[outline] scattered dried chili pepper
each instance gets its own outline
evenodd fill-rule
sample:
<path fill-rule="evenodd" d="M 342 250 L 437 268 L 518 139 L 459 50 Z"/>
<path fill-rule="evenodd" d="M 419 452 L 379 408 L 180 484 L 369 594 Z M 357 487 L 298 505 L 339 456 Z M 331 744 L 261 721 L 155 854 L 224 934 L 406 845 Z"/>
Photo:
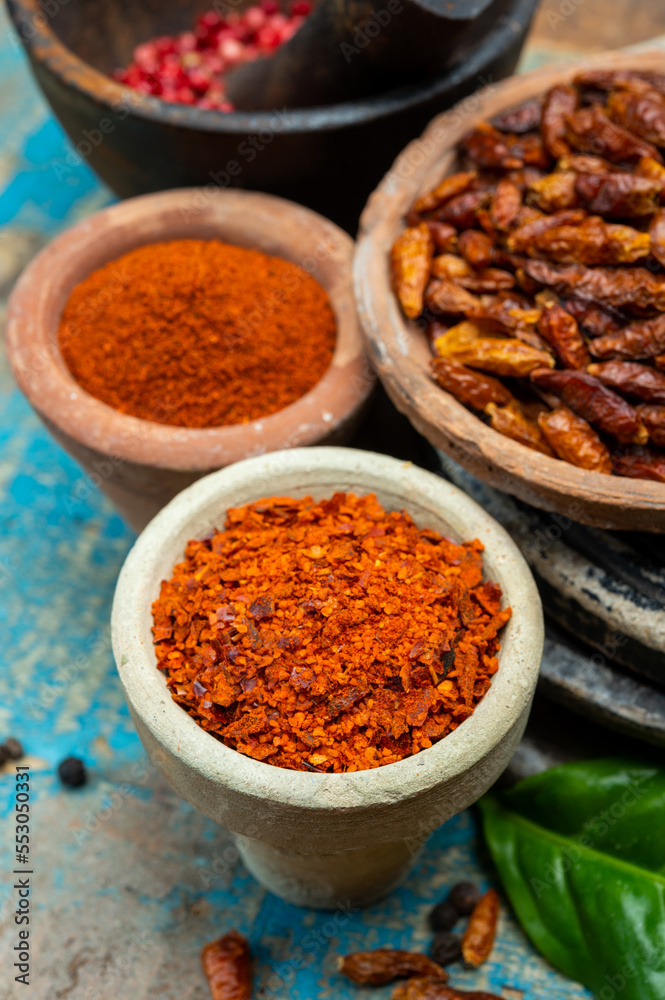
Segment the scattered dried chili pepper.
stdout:
<path fill-rule="evenodd" d="M 155 651 L 173 697 L 206 731 L 244 755 L 281 767 L 337 772 L 363 770 L 400 760 L 431 746 L 471 715 L 497 672 L 498 631 L 510 617 L 510 609 L 501 609 L 499 589 L 482 581 L 481 543 L 457 544 L 433 531 L 418 529 L 406 512 L 385 512 L 375 497 L 338 493 L 328 500 L 272 498 L 227 511 L 225 528 L 203 541 L 192 541 L 153 605 Z"/>
<path fill-rule="evenodd" d="M 432 191 L 418 199 L 413 206 L 413 211 L 419 214 L 436 209 L 454 197 L 466 191 L 477 176 L 476 171 L 467 171 L 448 176 Z"/>
<path fill-rule="evenodd" d="M 577 467 L 606 474 L 612 473 L 612 464 L 609 450 L 587 421 L 562 404 L 550 411 L 543 411 L 538 418 L 538 424 L 547 441 L 557 457 Z"/>
<path fill-rule="evenodd" d="M 352 953 L 343 957 L 340 962 L 340 972 L 354 982 L 364 985 L 383 985 L 398 979 L 417 975 L 434 977 L 443 982 L 447 981 L 447 974 L 441 966 L 423 954 L 393 949 L 377 949 L 372 951 Z"/>
<path fill-rule="evenodd" d="M 592 337 L 597 337 L 616 332 L 620 329 L 621 323 L 618 317 L 613 315 L 595 303 L 588 300 L 572 297 L 562 301 L 563 307 L 576 319 L 579 325 Z"/>
<path fill-rule="evenodd" d="M 614 265 L 631 263 L 647 257 L 651 250 L 650 236 L 626 225 L 619 225 L 606 222 L 598 216 L 589 216 L 581 224 L 555 226 L 533 238 L 527 249 L 528 255 L 561 263 L 580 263 L 586 265 Z"/>
<path fill-rule="evenodd" d="M 279 411 L 304 395 L 321 379 L 332 361 L 336 338 L 336 322 L 327 293 L 308 273 L 289 261 L 218 241 L 188 239 L 142 246 L 105 265 L 76 286 L 65 307 L 58 334 L 60 350 L 72 375 L 87 392 L 119 411 L 144 420 L 187 427 L 210 427 L 248 422 Z"/>
<path fill-rule="evenodd" d="M 655 213 L 651 220 L 649 228 L 650 251 L 661 265 L 665 266 L 665 210 L 662 209 Z"/>
<path fill-rule="evenodd" d="M 248 942 L 238 931 L 232 930 L 203 948 L 201 956 L 203 968 L 210 989 L 212 1000 L 250 1000 L 252 989 L 251 956 Z"/>
<path fill-rule="evenodd" d="M 590 351 L 597 358 L 621 358 L 637 360 L 655 357 L 665 350 L 665 315 L 661 315 L 649 320 L 637 321 L 628 325 L 617 331 L 595 338 L 590 345 Z"/>
<path fill-rule="evenodd" d="M 538 331 L 547 342 L 553 347 L 564 366 L 571 369 L 584 370 L 589 363 L 591 359 L 584 339 L 581 334 L 576 320 L 570 313 L 556 302 L 545 309 L 538 324 Z"/>
<path fill-rule="evenodd" d="M 658 371 L 651 367 L 636 362 L 615 360 L 606 362 L 588 365 L 587 370 L 590 374 L 598 378 L 606 385 L 632 398 L 636 398 L 644 402 L 665 404 L 665 373 Z"/>
<path fill-rule="evenodd" d="M 571 152 L 570 144 L 565 140 L 566 128 L 566 116 L 573 113 L 579 107 L 580 99 L 578 91 L 572 86 L 561 84 L 551 88 L 544 98 L 542 113 L 542 131 L 544 143 L 551 156 L 557 159 Z"/>
<path fill-rule="evenodd" d="M 645 479 L 665 483 L 665 454 L 661 451 L 644 447 L 637 447 L 622 454 L 613 454 L 613 469 L 615 474 L 626 477 Z"/>
<path fill-rule="evenodd" d="M 598 379 L 584 372 L 574 371 L 554 371 L 542 369 L 531 372 L 531 380 L 540 387 L 559 396 L 568 407 L 601 431 L 615 437 L 622 443 L 631 443 L 644 444 L 648 436 L 636 410 L 618 394 L 609 389 Z"/>
<path fill-rule="evenodd" d="M 434 241 L 428 226 L 423 222 L 419 226 L 406 229 L 394 243 L 391 253 L 391 276 L 393 285 L 405 315 L 410 318 L 416 318 L 422 311 L 424 293 L 429 277 L 434 250 Z"/>
<path fill-rule="evenodd" d="M 641 420 L 647 429 L 650 442 L 660 447 L 665 447 L 665 405 L 641 404 L 636 407 Z"/>
<path fill-rule="evenodd" d="M 578 110 L 566 116 L 565 136 L 567 141 L 572 148 L 585 153 L 600 154 L 610 161 L 619 163 L 639 159 L 645 156 L 650 156 L 658 162 L 662 162 L 662 158 L 656 146 L 636 136 L 626 128 L 615 124 L 599 106 L 594 105 Z"/>
<path fill-rule="evenodd" d="M 521 134 L 534 131 L 540 126 L 542 117 L 542 109 L 540 101 L 536 99 L 530 99 L 515 107 L 494 116 L 490 124 L 496 129 L 502 132 Z"/>
<path fill-rule="evenodd" d="M 527 417 L 519 404 L 514 403 L 504 406 L 498 406 L 493 403 L 489 403 L 485 411 L 490 419 L 490 426 L 501 434 L 519 442 L 529 448 L 551 457 L 554 453 L 539 426 Z"/>
<path fill-rule="evenodd" d="M 498 380 L 486 374 L 472 369 L 444 357 L 433 358 L 430 365 L 434 380 L 443 388 L 461 402 L 478 410 L 484 410 L 490 401 L 499 405 L 506 405 L 511 402 L 512 396 L 508 389 Z"/>
<path fill-rule="evenodd" d="M 495 890 L 489 889 L 474 908 L 462 940 L 462 952 L 465 963 L 474 967 L 478 967 L 488 959 L 494 943 L 499 913 L 499 897 Z"/>
<path fill-rule="evenodd" d="M 535 369 L 545 366 L 553 366 L 554 362 L 551 356 L 517 339 L 480 337 L 470 343 L 451 348 L 444 356 L 459 363 L 498 375 L 512 377 L 525 376 Z"/>
<path fill-rule="evenodd" d="M 431 977 L 415 977 L 397 985 L 392 994 L 392 1000 L 503 1000 L 496 995 L 481 991 L 474 991 L 470 992 L 458 990 L 448 985 L 445 981 Z"/>
<path fill-rule="evenodd" d="M 609 117 L 618 124 L 628 129 L 633 133 L 656 145 L 665 145 L 665 100 L 661 94 L 644 81 L 640 81 L 641 86 L 636 89 L 630 85 L 614 89 L 609 95 L 606 107 Z"/>
<path fill-rule="evenodd" d="M 578 199 L 589 211 L 613 219 L 639 219 L 651 215 L 656 209 L 663 190 L 662 181 L 626 173 L 613 172 L 608 174 L 584 174 L 577 176 L 575 183 L 575 192 Z"/>
<path fill-rule="evenodd" d="M 600 267 L 589 268 L 579 264 L 561 265 L 548 264 L 544 261 L 525 259 L 522 265 L 526 273 L 540 284 L 554 288 L 563 295 L 578 295 L 584 298 L 589 298 L 611 306 L 651 310 L 665 311 L 665 279 L 653 274 L 647 268 L 637 267 L 624 269 Z"/>

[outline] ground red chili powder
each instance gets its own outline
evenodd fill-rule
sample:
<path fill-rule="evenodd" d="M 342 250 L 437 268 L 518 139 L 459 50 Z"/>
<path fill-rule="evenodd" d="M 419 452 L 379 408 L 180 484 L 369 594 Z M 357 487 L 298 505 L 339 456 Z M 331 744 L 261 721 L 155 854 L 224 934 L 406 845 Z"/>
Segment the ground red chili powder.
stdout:
<path fill-rule="evenodd" d="M 297 264 L 215 240 L 180 240 L 143 246 L 100 268 L 75 288 L 65 308 L 59 330 L 60 349 L 70 372 L 86 391 L 121 412 L 152 422 L 199 428 L 242 423 L 275 413 L 300 398 L 320 380 L 331 363 L 336 339 L 336 322 L 326 291 Z"/>
<path fill-rule="evenodd" d="M 286 768 L 336 772 L 366 769 L 394 762 L 431 746 L 466 719 L 489 688 L 497 667 L 498 633 L 512 612 L 501 608 L 501 588 L 482 579 L 481 542 L 459 544 L 431 530 L 419 530 L 406 512 L 385 512 L 375 497 L 338 493 L 328 500 L 269 498 L 227 512 L 225 529 L 202 541 L 189 541 L 185 555 L 153 604 L 154 636 L 158 667 L 165 672 L 173 698 L 207 731 L 242 754 Z"/>

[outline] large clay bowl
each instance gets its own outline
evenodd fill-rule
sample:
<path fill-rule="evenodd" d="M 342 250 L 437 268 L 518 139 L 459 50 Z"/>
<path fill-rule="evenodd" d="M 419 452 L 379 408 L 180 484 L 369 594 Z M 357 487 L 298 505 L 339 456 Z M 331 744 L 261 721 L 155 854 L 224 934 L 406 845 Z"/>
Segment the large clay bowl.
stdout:
<path fill-rule="evenodd" d="M 55 437 L 89 473 L 81 488 L 85 494 L 92 484 L 102 487 L 132 526 L 140 530 L 173 496 L 202 475 L 249 456 L 300 445 L 343 442 L 351 434 L 375 380 L 364 354 L 350 276 L 354 244 L 348 235 L 326 219 L 302 207 L 271 196 L 239 191 L 185 189 L 131 199 L 93 215 L 53 240 L 27 267 L 11 295 L 6 335 L 7 354 L 17 383 Z M 210 429 L 191 429 L 147 421 L 124 415 L 84 391 L 72 377 L 57 347 L 59 319 L 72 288 L 92 271 L 141 244 L 180 238 L 220 239 L 300 263 L 328 292 L 338 323 L 337 344 L 330 367 L 320 381 L 299 400 L 277 413 L 249 423 Z M 73 510 L 80 499 L 78 493 L 71 497 Z"/>
<path fill-rule="evenodd" d="M 8 0 L 8 7 L 39 84 L 77 151 L 115 192 L 124 197 L 177 187 L 209 184 L 266 191 L 307 204 L 355 233 L 359 213 L 368 195 L 403 146 L 422 129 L 432 116 L 489 81 L 499 80 L 514 70 L 538 0 L 496 0 L 478 27 L 476 38 L 449 71 L 432 81 L 329 107 L 227 114 L 167 103 L 121 86 L 106 75 L 129 60 L 136 44 L 157 35 L 181 31 L 191 26 L 196 15 L 215 6 L 211 0 L 179 0 L 176 4 L 153 0 L 68 0 L 67 4 L 53 0 Z M 65 180 L 75 159 L 53 164 Z M 221 5 L 220 9 L 234 9 L 248 0 Z"/>
<path fill-rule="evenodd" d="M 585 59 L 583 63 L 546 67 L 491 87 L 433 120 L 420 138 L 407 146 L 371 197 L 362 216 L 355 265 L 356 294 L 368 349 L 383 383 L 394 403 L 429 440 L 482 480 L 537 507 L 552 511 L 580 522 L 606 528 L 665 532 L 665 484 L 589 472 L 533 451 L 492 430 L 431 380 L 427 371 L 431 355 L 423 333 L 403 317 L 390 285 L 388 258 L 391 245 L 404 225 L 404 215 L 419 194 L 430 189 L 447 173 L 454 172 L 457 161 L 456 146 L 462 136 L 478 122 L 573 77 L 579 70 L 590 66 L 663 70 L 663 53 L 657 51 L 637 54 L 609 53 Z"/>
<path fill-rule="evenodd" d="M 543 644 L 542 606 L 531 573 L 512 539 L 484 510 L 448 481 L 395 459 L 343 447 L 290 450 L 248 460 L 203 478 L 173 500 L 145 529 L 127 558 L 117 584 L 112 623 L 114 655 L 131 712 L 143 745 L 178 793 L 207 816 L 231 830 L 247 867 L 265 887 L 295 904 L 334 908 L 342 899 L 361 906 L 391 890 L 407 874 L 421 844 L 435 828 L 479 798 L 505 769 L 524 731 L 537 679 Z M 157 670 L 151 631 L 151 604 L 191 538 L 201 538 L 223 524 L 227 508 L 272 495 L 328 497 L 341 490 L 363 494 L 374 491 L 387 510 L 406 509 L 418 524 L 467 540 L 482 540 L 487 577 L 499 583 L 514 614 L 502 634 L 498 669 L 490 689 L 473 714 L 449 736 L 411 758 L 375 769 L 346 774 L 317 774 L 280 768 L 239 754 L 209 735 L 172 699 L 163 675 Z"/>

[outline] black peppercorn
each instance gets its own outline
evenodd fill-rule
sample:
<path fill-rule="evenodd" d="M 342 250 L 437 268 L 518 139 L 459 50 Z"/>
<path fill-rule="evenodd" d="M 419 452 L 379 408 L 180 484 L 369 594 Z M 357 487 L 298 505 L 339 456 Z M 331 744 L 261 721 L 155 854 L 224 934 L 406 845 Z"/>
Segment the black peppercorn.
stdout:
<path fill-rule="evenodd" d="M 448 899 L 436 905 L 431 911 L 429 915 L 429 923 L 431 928 L 435 931 L 449 931 L 457 922 L 460 916 L 459 912 Z"/>
<path fill-rule="evenodd" d="M 6 753 L 8 758 L 14 760 L 18 760 L 22 758 L 24 754 L 23 748 L 19 741 L 10 737 L 3 743 L 3 749 Z"/>
<path fill-rule="evenodd" d="M 461 960 L 462 956 L 461 940 L 460 936 L 449 931 L 440 931 L 434 938 L 430 950 L 430 957 L 441 966 L 445 966 Z"/>
<path fill-rule="evenodd" d="M 480 900 L 482 894 L 476 884 L 469 882 L 460 882 L 453 887 L 449 893 L 448 900 L 460 915 L 470 915 L 477 904 Z"/>
<path fill-rule="evenodd" d="M 76 757 L 66 757 L 58 766 L 58 774 L 61 781 L 64 785 L 71 787 L 80 787 L 86 783 L 87 777 L 85 766 L 82 760 Z"/>

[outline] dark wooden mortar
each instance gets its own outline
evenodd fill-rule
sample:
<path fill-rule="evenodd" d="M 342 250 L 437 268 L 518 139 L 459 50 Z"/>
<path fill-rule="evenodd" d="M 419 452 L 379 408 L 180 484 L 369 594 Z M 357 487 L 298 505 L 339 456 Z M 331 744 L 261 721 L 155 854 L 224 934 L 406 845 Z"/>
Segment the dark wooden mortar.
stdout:
<path fill-rule="evenodd" d="M 317 108 L 272 111 L 224 113 L 168 103 L 117 84 L 106 74 L 128 62 L 135 45 L 155 35 L 183 30 L 191 25 L 196 15 L 213 6 L 212 0 L 140 0 L 47 0 L 7 0 L 8 8 L 42 90 L 78 152 L 116 193 L 124 197 L 177 187 L 194 185 L 235 186 L 277 194 L 312 207 L 354 232 L 358 215 L 367 197 L 403 146 L 423 129 L 432 116 L 476 90 L 513 72 L 538 0 L 506 0 L 479 32 L 479 36 L 450 71 L 421 84 L 413 84 L 359 100 Z M 66 162 L 60 166 L 64 176 L 69 168 Z M 223 7 L 242 6 L 228 0 Z"/>

